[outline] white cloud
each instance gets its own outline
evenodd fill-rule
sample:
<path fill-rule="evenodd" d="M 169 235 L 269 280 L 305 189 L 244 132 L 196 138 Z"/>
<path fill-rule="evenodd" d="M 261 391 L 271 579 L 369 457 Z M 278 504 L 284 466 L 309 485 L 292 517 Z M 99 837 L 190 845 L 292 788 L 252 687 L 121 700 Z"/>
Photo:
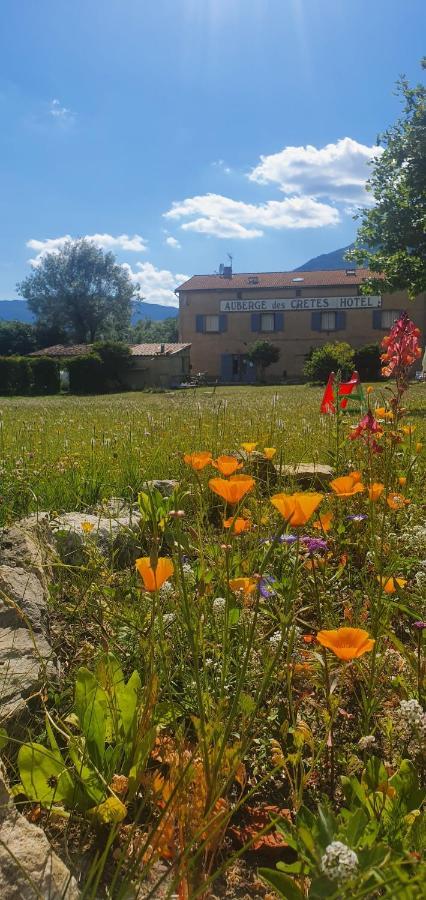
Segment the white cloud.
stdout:
<path fill-rule="evenodd" d="M 210 193 L 205 195 L 197 196 L 173 203 L 171 209 L 164 214 L 166 218 L 175 220 L 190 219 L 181 225 L 181 229 L 193 231 L 222 238 L 250 239 L 262 236 L 265 228 L 282 229 L 333 226 L 341 220 L 337 209 L 308 196 L 292 197 L 277 201 L 270 201 L 260 204 L 252 204 L 234 200 L 217 194 Z"/>
<path fill-rule="evenodd" d="M 140 235 L 136 234 L 132 236 L 125 234 L 114 236 L 106 234 L 100 234 L 86 235 L 85 239 L 91 241 L 101 248 L 108 250 L 116 250 L 136 252 L 146 252 L 147 248 L 145 241 Z M 34 266 L 37 266 L 46 254 L 51 253 L 59 252 L 66 242 L 74 239 L 69 235 L 65 235 L 57 238 L 40 240 L 32 239 L 27 242 L 27 247 L 38 251 L 37 256 L 28 261 Z"/>
<path fill-rule="evenodd" d="M 179 249 L 181 248 L 181 244 L 180 243 L 176 238 L 172 236 L 168 236 L 165 240 L 165 244 L 175 249 Z"/>
<path fill-rule="evenodd" d="M 134 271 L 128 263 L 123 264 L 131 279 L 145 301 L 175 308 L 178 306 L 178 300 L 174 292 L 175 288 L 190 277 L 184 274 L 173 274 L 171 271 L 158 269 L 150 262 L 138 262 Z"/>
<path fill-rule="evenodd" d="M 365 183 L 370 173 L 369 162 L 380 155 L 384 151 L 381 147 L 364 145 L 348 137 L 320 148 L 310 145 L 297 147 L 289 146 L 277 153 L 260 157 L 261 161 L 249 174 L 249 179 L 261 184 L 276 183 L 285 194 L 300 194 L 315 197 L 325 197 L 329 199 L 344 202 L 364 204 L 372 200 L 365 191 Z"/>
<path fill-rule="evenodd" d="M 50 102 L 49 109 L 50 115 L 54 117 L 54 118 L 63 122 L 70 121 L 74 119 L 74 115 L 70 109 L 62 105 L 59 99 L 55 98 Z"/>

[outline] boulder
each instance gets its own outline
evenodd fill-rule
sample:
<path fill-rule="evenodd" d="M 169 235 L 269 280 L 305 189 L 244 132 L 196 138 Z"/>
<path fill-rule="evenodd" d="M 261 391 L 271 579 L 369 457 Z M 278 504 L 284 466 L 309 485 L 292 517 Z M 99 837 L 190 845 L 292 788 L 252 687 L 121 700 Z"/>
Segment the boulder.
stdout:
<path fill-rule="evenodd" d="M 10 797 L 3 770 L 0 765 L 0 897 L 4 900 L 33 900 L 37 897 L 43 900 L 78 900 L 80 895 L 76 882 L 65 865 L 53 851 L 43 831 L 19 813 Z"/>
<path fill-rule="evenodd" d="M 325 464 L 313 463 L 300 463 L 280 466 L 275 466 L 276 471 L 280 478 L 294 482 L 299 487 L 306 489 L 324 490 L 329 488 L 329 481 L 333 478 L 334 472 L 331 466 Z"/>
<path fill-rule="evenodd" d="M 148 480 L 142 484 L 142 491 L 147 491 L 155 489 L 159 491 L 164 497 L 170 497 L 175 489 L 179 486 L 179 482 L 175 480 L 171 479 L 161 479 L 157 480 Z"/>

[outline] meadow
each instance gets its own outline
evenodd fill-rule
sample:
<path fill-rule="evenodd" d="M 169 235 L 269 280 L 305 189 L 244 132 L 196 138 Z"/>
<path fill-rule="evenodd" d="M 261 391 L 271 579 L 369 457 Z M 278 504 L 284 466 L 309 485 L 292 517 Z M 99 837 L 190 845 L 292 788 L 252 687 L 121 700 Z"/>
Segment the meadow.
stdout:
<path fill-rule="evenodd" d="M 162 394 L 123 394 L 86 398 L 1 399 L 0 404 L 0 514 L 3 525 L 34 511 L 93 513 L 114 497 L 134 505 L 139 515 L 120 549 L 100 546 L 92 520 L 83 522 L 78 543 L 58 542 L 50 562 L 49 636 L 62 673 L 58 682 L 48 680 L 20 735 L 7 736 L 3 752 L 18 807 L 33 821 L 39 822 L 78 880 L 83 900 L 178 897 L 183 900 L 201 897 L 355 900 L 384 897 L 417 900 L 424 884 L 425 782 L 424 644 L 426 577 L 425 461 L 426 384 L 408 383 L 398 378 L 369 387 L 362 410 L 356 404 L 337 414 L 319 415 L 322 389 L 309 386 L 200 389 Z M 331 465 L 333 473 L 325 482 L 300 485 L 283 467 L 314 462 Z M 169 498 L 145 484 L 149 479 L 176 479 L 178 484 Z"/>

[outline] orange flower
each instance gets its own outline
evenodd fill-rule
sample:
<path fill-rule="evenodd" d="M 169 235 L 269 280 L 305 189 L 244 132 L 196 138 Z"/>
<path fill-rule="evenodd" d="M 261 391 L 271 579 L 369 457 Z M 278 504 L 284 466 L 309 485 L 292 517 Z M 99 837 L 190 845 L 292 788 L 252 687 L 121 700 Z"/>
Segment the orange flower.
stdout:
<path fill-rule="evenodd" d="M 244 599 L 248 599 L 255 591 L 257 587 L 258 583 L 258 579 L 251 577 L 237 577 L 239 578 L 229 579 L 229 586 L 234 593 L 243 593 Z"/>
<path fill-rule="evenodd" d="M 406 476 L 399 476 L 398 481 L 400 485 L 400 486 L 404 487 L 406 484 L 407 480 Z"/>
<path fill-rule="evenodd" d="M 359 480 L 359 474 L 357 471 L 346 476 L 342 476 L 335 479 L 330 482 L 330 486 L 336 495 L 343 499 L 354 496 L 356 494 L 364 491 L 364 486 Z"/>
<path fill-rule="evenodd" d="M 319 516 L 313 523 L 313 527 L 326 533 L 331 530 L 331 524 L 333 520 L 333 513 L 329 511 L 321 514 Z"/>
<path fill-rule="evenodd" d="M 242 517 L 230 517 L 223 522 L 225 528 L 232 529 L 235 534 L 239 534 L 250 530 L 251 526 L 250 520 Z"/>
<path fill-rule="evenodd" d="M 212 462 L 212 454 L 207 451 L 202 451 L 200 452 L 196 452 L 189 454 L 184 454 L 184 462 L 193 468 L 193 470 L 198 471 L 203 469 Z"/>
<path fill-rule="evenodd" d="M 275 456 L 276 452 L 276 448 L 272 447 L 266 447 L 264 448 L 263 449 L 263 453 L 266 459 L 270 460 Z"/>
<path fill-rule="evenodd" d="M 231 504 L 236 504 L 254 487 L 255 481 L 252 477 L 243 474 L 231 476 L 228 480 L 218 478 L 209 479 L 209 486 L 212 491 L 220 496 L 227 502 Z"/>
<path fill-rule="evenodd" d="M 214 462 L 212 459 L 212 465 L 220 471 L 221 475 L 225 476 L 230 476 L 234 474 L 237 470 L 243 468 L 243 463 L 239 462 L 235 457 L 228 455 L 221 455 Z"/>
<path fill-rule="evenodd" d="M 391 421 L 394 419 L 394 415 L 392 411 L 388 410 L 384 407 L 379 407 L 375 409 L 375 414 L 376 418 Z"/>
<path fill-rule="evenodd" d="M 411 437 L 417 427 L 414 425 L 404 425 L 406 426 L 401 426 L 401 430 L 404 434 Z"/>
<path fill-rule="evenodd" d="M 342 627 L 336 630 L 322 630 L 317 633 L 317 640 L 323 646 L 331 650 L 338 658 L 348 661 L 360 657 L 365 653 L 371 651 L 376 640 L 370 638 L 368 632 L 362 629 L 349 627 Z"/>
<path fill-rule="evenodd" d="M 394 493 L 396 494 L 391 494 L 386 498 L 388 506 L 393 510 L 398 510 L 403 509 L 405 505 L 409 505 L 411 501 L 398 494 Z"/>
<path fill-rule="evenodd" d="M 167 580 L 171 577 L 174 571 L 174 567 L 172 561 L 166 557 L 159 557 L 157 561 L 157 565 L 153 568 L 149 557 L 144 557 L 136 560 L 135 564 L 136 568 L 143 580 L 145 590 L 153 592 L 159 589 L 163 584 Z"/>
<path fill-rule="evenodd" d="M 415 451 L 416 453 L 420 453 L 423 447 L 423 443 L 419 442 L 417 442 L 415 446 Z"/>
<path fill-rule="evenodd" d="M 406 579 L 395 577 L 377 576 L 378 579 L 382 586 L 384 592 L 388 594 L 393 594 L 397 592 L 397 588 L 403 589 L 407 583 Z"/>
<path fill-rule="evenodd" d="M 384 484 L 375 482 L 368 487 L 368 494 L 370 501 L 374 502 L 378 500 L 383 492 L 384 488 Z"/>
<path fill-rule="evenodd" d="M 271 502 L 278 510 L 286 521 L 294 526 L 305 525 L 320 504 L 323 498 L 323 494 L 319 493 L 300 493 L 290 494 L 280 493 L 271 497 Z"/>
<path fill-rule="evenodd" d="M 254 451 L 257 446 L 257 442 L 246 442 L 241 444 L 241 447 L 249 454 L 250 454 Z"/>

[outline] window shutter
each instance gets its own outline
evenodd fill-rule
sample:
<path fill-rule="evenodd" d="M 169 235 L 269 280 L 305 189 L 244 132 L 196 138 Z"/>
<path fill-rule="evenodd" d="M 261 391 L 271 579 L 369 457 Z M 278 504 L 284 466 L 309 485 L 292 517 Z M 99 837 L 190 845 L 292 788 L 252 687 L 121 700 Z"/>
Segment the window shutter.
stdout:
<path fill-rule="evenodd" d="M 205 320 L 203 315 L 196 315 L 196 332 L 199 333 L 204 333 L 205 329 Z"/>
<path fill-rule="evenodd" d="M 232 381 L 233 363 L 233 359 L 232 354 L 221 354 L 221 380 L 224 382 L 228 382 Z"/>
<path fill-rule="evenodd" d="M 260 332 L 260 314 L 258 313 L 252 313 L 251 316 L 251 331 L 254 332 Z"/>
<path fill-rule="evenodd" d="M 319 311 L 313 311 L 311 315 L 311 330 L 314 331 L 321 331 L 321 312 Z"/>
<path fill-rule="evenodd" d="M 222 333 L 227 331 L 227 315 L 225 314 L 220 314 L 219 317 L 219 332 Z"/>
<path fill-rule="evenodd" d="M 378 330 L 382 329 L 381 320 L 381 309 L 374 309 L 373 312 L 372 319 L 373 329 Z"/>
<path fill-rule="evenodd" d="M 336 312 L 335 325 L 335 329 L 338 330 L 344 330 L 346 327 L 346 312 L 340 310 Z"/>
<path fill-rule="evenodd" d="M 276 312 L 274 318 L 274 331 L 283 331 L 284 329 L 284 314 L 281 312 Z"/>

